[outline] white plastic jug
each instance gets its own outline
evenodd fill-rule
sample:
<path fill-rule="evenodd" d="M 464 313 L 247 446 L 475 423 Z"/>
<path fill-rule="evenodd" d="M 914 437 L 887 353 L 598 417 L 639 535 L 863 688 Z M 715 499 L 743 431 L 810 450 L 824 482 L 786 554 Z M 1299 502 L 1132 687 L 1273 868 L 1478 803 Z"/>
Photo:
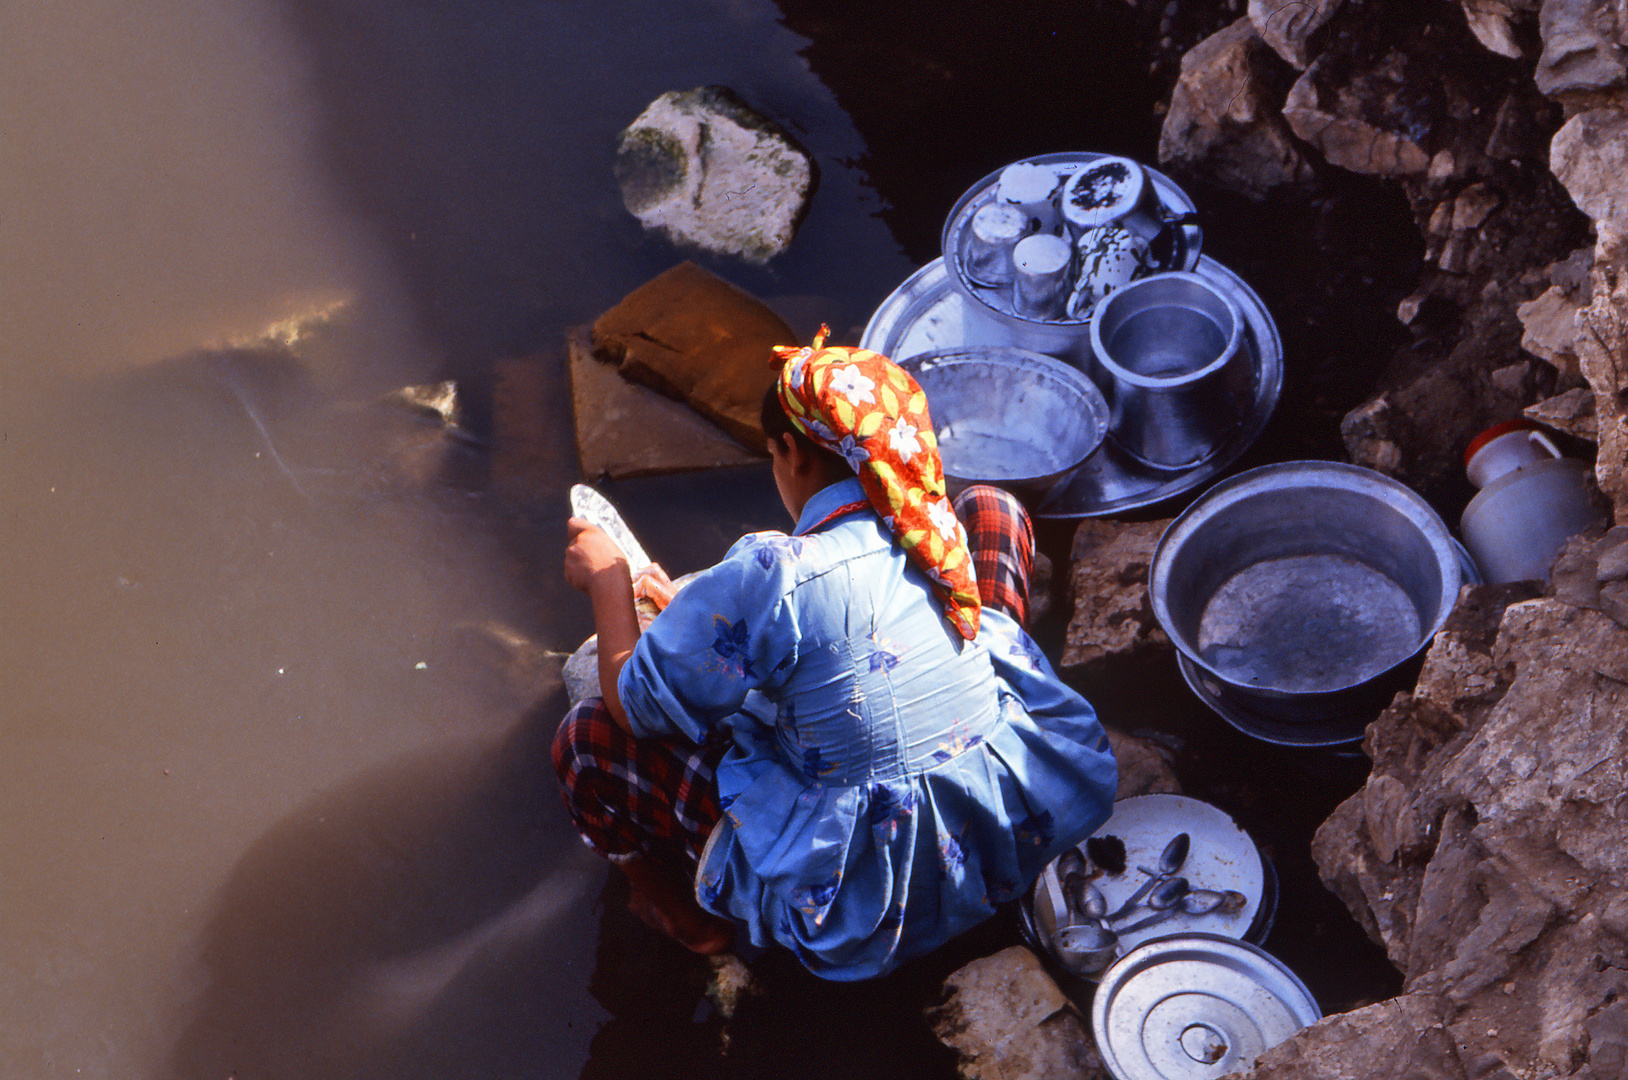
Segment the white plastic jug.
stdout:
<path fill-rule="evenodd" d="M 1603 521 L 1604 515 L 1592 502 L 1588 487 L 1588 464 L 1556 456 L 1513 468 L 1490 480 L 1468 505 L 1460 521 L 1464 543 L 1488 584 L 1548 578 L 1553 562 L 1567 539 Z"/>

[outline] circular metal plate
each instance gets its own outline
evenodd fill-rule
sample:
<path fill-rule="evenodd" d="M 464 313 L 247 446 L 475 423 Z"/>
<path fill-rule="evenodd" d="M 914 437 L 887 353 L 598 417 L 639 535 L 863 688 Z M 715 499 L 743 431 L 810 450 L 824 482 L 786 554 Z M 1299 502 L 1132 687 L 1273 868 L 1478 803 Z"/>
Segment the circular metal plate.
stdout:
<path fill-rule="evenodd" d="M 1190 838 L 1190 852 L 1178 873 L 1194 888 L 1237 891 L 1246 897 L 1246 903 L 1237 913 L 1196 916 L 1181 914 L 1129 934 L 1122 929 L 1151 914 L 1151 910 L 1141 904 L 1112 924 L 1121 935 L 1116 959 L 1146 941 L 1176 933 L 1205 931 L 1249 941 L 1261 941 L 1270 930 L 1277 903 L 1277 876 L 1254 842 L 1223 810 L 1202 801 L 1170 793 L 1131 797 L 1116 803 L 1111 817 L 1092 838 L 1114 838 L 1124 844 L 1125 869 L 1115 874 L 1089 860 L 1089 842 L 1078 845 L 1110 912 L 1119 909 L 1150 878 L 1137 867 L 1155 868 L 1166 846 L 1177 833 L 1186 832 Z M 1063 895 L 1054 862 L 1045 869 L 1020 905 L 1021 927 L 1037 950 L 1056 960 L 1053 939 L 1061 919 L 1065 917 Z M 1097 976 L 1088 973 L 1068 972 L 1089 982 Z"/>
<path fill-rule="evenodd" d="M 1092 1003 L 1094 1035 L 1107 1068 L 1119 1080 L 1207 1080 L 1249 1068 L 1256 1057 L 1321 1018 L 1321 1011 L 1303 983 L 1284 965 L 1257 947 L 1215 934 L 1189 934 L 1150 941 L 1115 962 L 1104 975 Z"/>
<path fill-rule="evenodd" d="M 1229 293 L 1245 315 L 1245 342 L 1254 366 L 1254 394 L 1244 419 L 1202 463 L 1180 470 L 1161 470 L 1134 459 L 1110 439 L 1079 468 L 1067 485 L 1030 513 L 1039 518 L 1072 519 L 1111 515 L 1158 504 L 1210 481 L 1235 462 L 1264 430 L 1281 392 L 1283 378 L 1282 345 L 1275 323 L 1258 295 L 1234 273 L 1208 257 L 1200 257 L 1193 271 Z M 920 354 L 968 346 L 1005 345 L 965 314 L 965 300 L 952 288 L 943 259 L 936 259 L 913 274 L 876 309 L 862 336 L 861 346 L 901 361 Z"/>
<path fill-rule="evenodd" d="M 1235 890 L 1248 898 L 1244 907 L 1236 913 L 1199 916 L 1178 915 L 1147 930 L 1121 937 L 1121 955 L 1147 939 L 1198 930 L 1241 939 L 1248 933 L 1262 904 L 1266 874 L 1260 853 L 1252 838 L 1217 806 L 1189 797 L 1167 793 L 1132 797 L 1115 803 L 1112 816 L 1094 835 L 1098 837 L 1116 837 L 1125 844 L 1126 864 L 1123 874 L 1104 874 L 1094 882 L 1104 895 L 1110 911 L 1116 910 L 1149 878 L 1136 867 L 1157 868 L 1161 854 L 1173 836 L 1186 831 L 1190 838 L 1190 852 L 1178 874 L 1186 878 L 1194 889 Z M 1143 911 L 1120 922 L 1130 922 L 1149 912 Z"/>

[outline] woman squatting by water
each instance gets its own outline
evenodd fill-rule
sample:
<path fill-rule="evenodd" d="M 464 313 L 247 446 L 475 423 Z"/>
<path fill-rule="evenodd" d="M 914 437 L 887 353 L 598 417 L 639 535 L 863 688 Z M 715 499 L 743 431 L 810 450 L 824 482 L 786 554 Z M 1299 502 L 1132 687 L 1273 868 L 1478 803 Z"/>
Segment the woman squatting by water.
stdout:
<path fill-rule="evenodd" d="M 790 949 L 818 976 L 849 980 L 878 976 L 981 922 L 1023 892 L 1051 859 L 1089 835 L 1109 816 L 1117 778 L 1110 747 L 1090 705 L 1060 681 L 1024 630 L 1034 536 L 1027 514 L 1012 496 L 976 485 L 950 503 L 924 394 L 909 374 L 877 352 L 823 345 L 824 328 L 811 347 L 776 349 L 784 365 L 762 408 L 776 484 L 796 528 L 743 536 L 718 564 L 693 578 L 641 634 L 626 558 L 604 532 L 573 518 L 565 578 L 592 600 L 604 697 L 574 706 L 557 732 L 553 756 L 567 805 L 584 841 L 628 875 L 636 913 L 698 953 L 722 952 L 738 940 Z"/>

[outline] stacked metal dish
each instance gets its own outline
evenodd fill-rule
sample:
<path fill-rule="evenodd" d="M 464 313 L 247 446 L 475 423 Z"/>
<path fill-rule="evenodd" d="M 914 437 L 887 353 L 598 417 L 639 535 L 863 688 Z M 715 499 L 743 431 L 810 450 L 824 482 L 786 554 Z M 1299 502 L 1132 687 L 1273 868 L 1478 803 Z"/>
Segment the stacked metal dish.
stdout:
<path fill-rule="evenodd" d="M 1115 804 L 1113 816 L 1092 837 L 1048 866 L 1019 907 L 1022 930 L 1031 945 L 1067 975 L 1094 980 L 1108 965 L 1147 941 L 1172 934 L 1206 932 L 1251 942 L 1263 941 L 1275 920 L 1278 887 L 1275 871 L 1253 840 L 1225 811 L 1203 801 L 1169 793 L 1124 798 Z M 1103 946 L 1095 957 L 1077 953 L 1083 936 L 1068 927 L 1091 923 L 1108 933 L 1088 935 Z M 1176 894 L 1168 904 L 1161 897 L 1160 884 L 1166 882 L 1165 892 Z M 1103 910 L 1089 911 L 1094 900 Z M 1210 893 L 1222 898 L 1210 904 Z"/>
<path fill-rule="evenodd" d="M 918 356 L 984 348 L 1017 349 L 1057 359 L 1087 373 L 1114 411 L 1106 441 L 1045 494 L 1021 493 L 1035 517 L 1072 519 L 1120 513 L 1165 502 L 1211 480 L 1236 461 L 1265 428 L 1282 388 L 1282 346 L 1275 324 L 1258 296 L 1235 274 L 1199 253 L 1203 238 L 1190 200 L 1167 176 L 1124 159 L 1085 152 L 1032 157 L 984 178 L 959 199 L 944 228 L 944 255 L 912 275 L 873 313 L 860 344 L 903 363 Z M 1020 311 L 1015 244 L 1040 236 L 1069 244 L 1067 298 L 1048 318 Z M 1188 340 L 1204 339 L 1203 326 L 1218 319 L 1224 350 L 1185 373 L 1138 373 L 1131 357 L 1116 376 L 1113 348 L 1149 338 L 1143 331 L 1157 324 L 1159 337 L 1173 338 L 1179 321 Z M 1099 362 L 1092 348 L 1092 314 L 1102 297 L 1135 292 L 1145 303 L 1137 311 L 1124 304 L 1120 330 L 1103 347 L 1110 360 Z M 1186 295 L 1173 300 L 1161 276 L 1186 287 Z M 938 423 L 940 407 L 929 390 L 929 405 Z M 1164 305 L 1170 316 L 1146 309 Z"/>

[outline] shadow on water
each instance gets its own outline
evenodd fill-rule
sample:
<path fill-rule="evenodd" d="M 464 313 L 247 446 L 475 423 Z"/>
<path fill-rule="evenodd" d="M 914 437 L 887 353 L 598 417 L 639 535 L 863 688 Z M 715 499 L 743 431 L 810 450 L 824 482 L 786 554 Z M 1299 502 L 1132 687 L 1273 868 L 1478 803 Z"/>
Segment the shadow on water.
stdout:
<path fill-rule="evenodd" d="M 560 1005 L 583 975 L 584 955 L 562 956 L 556 942 L 574 928 L 592 925 L 592 882 L 603 871 L 558 816 L 547 743 L 565 701 L 556 692 L 497 744 L 423 755 L 374 771 L 302 806 L 247 849 L 226 882 L 203 933 L 201 954 L 206 980 L 164 1075 L 195 1077 L 321 1076 L 338 1080 L 391 1077 L 476 1077 L 535 1072 L 541 1064 L 582 1052 L 598 1014 Z"/>

